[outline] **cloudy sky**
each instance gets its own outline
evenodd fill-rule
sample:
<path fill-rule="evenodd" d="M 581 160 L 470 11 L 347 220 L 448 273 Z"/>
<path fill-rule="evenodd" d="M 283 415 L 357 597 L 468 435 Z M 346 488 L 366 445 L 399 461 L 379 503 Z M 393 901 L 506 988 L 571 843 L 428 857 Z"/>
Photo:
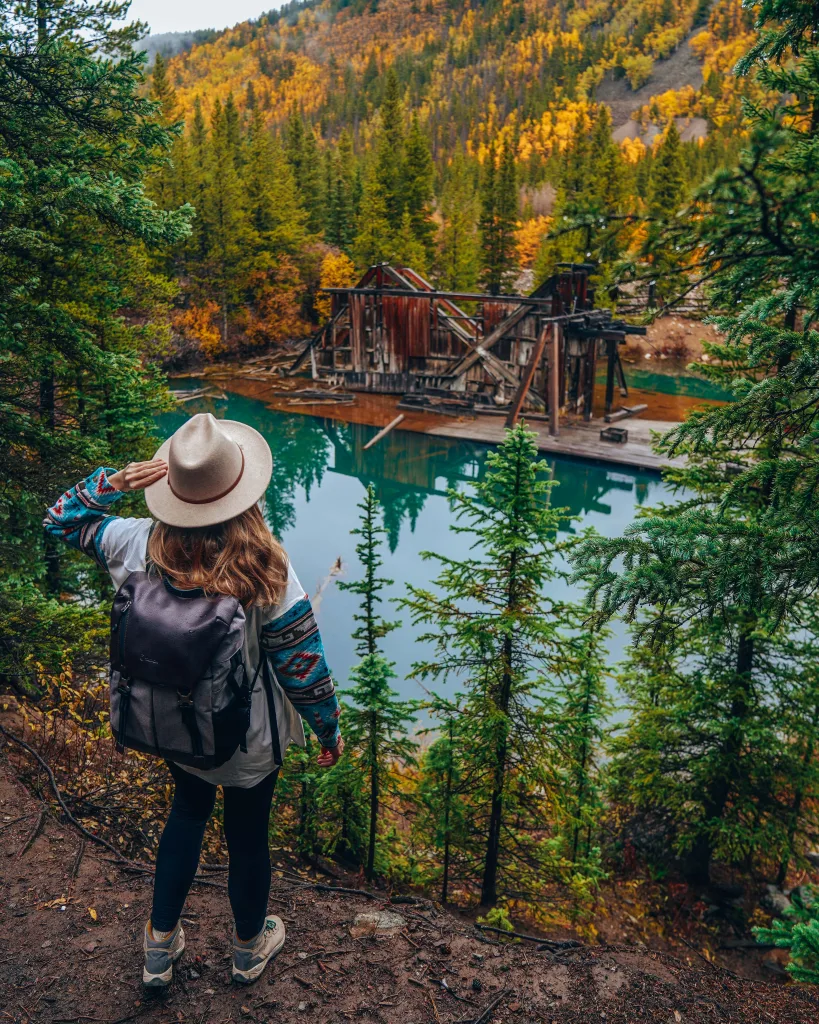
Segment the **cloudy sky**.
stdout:
<path fill-rule="evenodd" d="M 130 19 L 148 22 L 153 33 L 211 28 L 220 29 L 230 26 L 278 6 L 277 0 L 133 0 L 130 10 Z"/>

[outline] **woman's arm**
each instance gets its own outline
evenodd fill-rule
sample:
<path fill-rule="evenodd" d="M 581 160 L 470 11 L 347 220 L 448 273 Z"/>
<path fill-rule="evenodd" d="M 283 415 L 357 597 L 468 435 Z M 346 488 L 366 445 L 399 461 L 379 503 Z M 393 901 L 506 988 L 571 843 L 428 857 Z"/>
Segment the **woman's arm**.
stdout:
<path fill-rule="evenodd" d="M 105 530 L 116 517 L 107 513 L 110 507 L 124 492 L 142 489 L 162 477 L 167 471 L 167 465 L 159 459 L 148 462 L 130 464 L 122 471 L 101 467 L 58 498 L 54 505 L 47 510 L 43 525 L 47 533 L 88 554 L 103 566 L 107 567 L 102 541 Z"/>
<path fill-rule="evenodd" d="M 331 675 L 326 660 L 322 641 L 309 599 L 305 595 L 282 615 L 263 626 L 260 640 L 262 651 L 268 657 L 277 679 L 287 697 L 317 737 L 323 749 L 318 763 L 328 767 L 336 762 L 343 749 L 338 723 L 340 709 Z"/>

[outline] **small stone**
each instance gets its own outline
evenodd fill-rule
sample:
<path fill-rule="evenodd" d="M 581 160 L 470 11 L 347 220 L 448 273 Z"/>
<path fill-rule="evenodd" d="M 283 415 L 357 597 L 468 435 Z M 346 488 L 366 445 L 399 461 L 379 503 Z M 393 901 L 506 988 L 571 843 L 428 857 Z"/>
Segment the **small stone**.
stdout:
<path fill-rule="evenodd" d="M 308 955 L 308 953 L 304 952 L 298 952 L 297 955 L 299 959 L 306 959 Z"/>
<path fill-rule="evenodd" d="M 520 1008 L 520 1003 L 516 1001 L 511 1003 L 510 1003 L 508 1008 L 512 1012 L 517 1012 Z"/>
<path fill-rule="evenodd" d="M 407 923 L 401 915 L 391 911 L 378 911 L 357 914 L 350 929 L 350 934 L 355 938 L 371 936 L 372 937 L 391 937 L 400 933 Z"/>
<path fill-rule="evenodd" d="M 51 946 L 52 944 L 51 940 L 46 940 L 41 944 L 41 948 L 47 948 Z"/>
<path fill-rule="evenodd" d="M 194 969 L 190 969 L 188 973 L 188 977 L 192 980 L 197 980 L 200 978 L 200 974 Z"/>
<path fill-rule="evenodd" d="M 300 1012 L 304 1012 L 307 1008 L 307 1003 L 305 1002 L 300 1002 L 298 1005 L 298 1011 Z"/>
<path fill-rule="evenodd" d="M 83 946 L 84 951 L 88 953 L 92 953 L 99 947 L 99 943 L 92 941 Z"/>

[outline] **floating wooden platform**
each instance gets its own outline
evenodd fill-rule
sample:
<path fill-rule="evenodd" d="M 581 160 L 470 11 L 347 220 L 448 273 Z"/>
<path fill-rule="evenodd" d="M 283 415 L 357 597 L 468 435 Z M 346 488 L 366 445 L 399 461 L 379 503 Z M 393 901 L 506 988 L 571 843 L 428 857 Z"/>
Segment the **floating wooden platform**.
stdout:
<path fill-rule="evenodd" d="M 528 422 L 527 426 L 536 434 L 538 447 L 544 453 L 587 459 L 659 472 L 666 466 L 683 464 L 682 458 L 672 460 L 658 456 L 652 449 L 652 432 L 665 433 L 676 425 L 670 422 L 639 419 L 631 419 L 628 424 L 629 442 L 617 444 L 600 440 L 600 432 L 603 421 L 599 419 L 571 425 L 561 422 L 559 436 L 553 438 L 548 431 L 548 425 L 542 422 Z M 473 420 L 461 420 L 430 426 L 427 433 L 448 438 L 498 444 L 503 440 L 505 432 L 503 421 L 477 418 Z"/>

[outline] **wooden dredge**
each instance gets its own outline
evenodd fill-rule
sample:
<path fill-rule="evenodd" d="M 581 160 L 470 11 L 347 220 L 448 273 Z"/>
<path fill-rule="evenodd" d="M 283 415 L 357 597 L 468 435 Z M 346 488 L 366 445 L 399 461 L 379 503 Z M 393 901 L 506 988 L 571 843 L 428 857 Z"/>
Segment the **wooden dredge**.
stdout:
<path fill-rule="evenodd" d="M 551 435 L 559 434 L 559 412 L 575 412 L 590 421 L 598 357 L 606 358 L 605 415 L 612 414 L 615 384 L 624 398 L 629 392 L 618 349 L 628 334 L 645 334 L 645 330 L 614 318 L 610 310 L 594 308 L 594 293 L 589 281 L 592 264 L 558 264 L 557 272 L 529 296 L 462 293 L 439 291 L 412 269 L 381 264 L 371 267 L 355 286 L 325 289 L 332 297 L 331 318 L 310 340 L 289 371 L 293 375 L 310 364 L 313 378 L 342 384 L 346 389 L 403 395 L 400 407 L 458 413 L 468 411 L 504 414 L 511 427 L 524 410 L 548 420 Z"/>

